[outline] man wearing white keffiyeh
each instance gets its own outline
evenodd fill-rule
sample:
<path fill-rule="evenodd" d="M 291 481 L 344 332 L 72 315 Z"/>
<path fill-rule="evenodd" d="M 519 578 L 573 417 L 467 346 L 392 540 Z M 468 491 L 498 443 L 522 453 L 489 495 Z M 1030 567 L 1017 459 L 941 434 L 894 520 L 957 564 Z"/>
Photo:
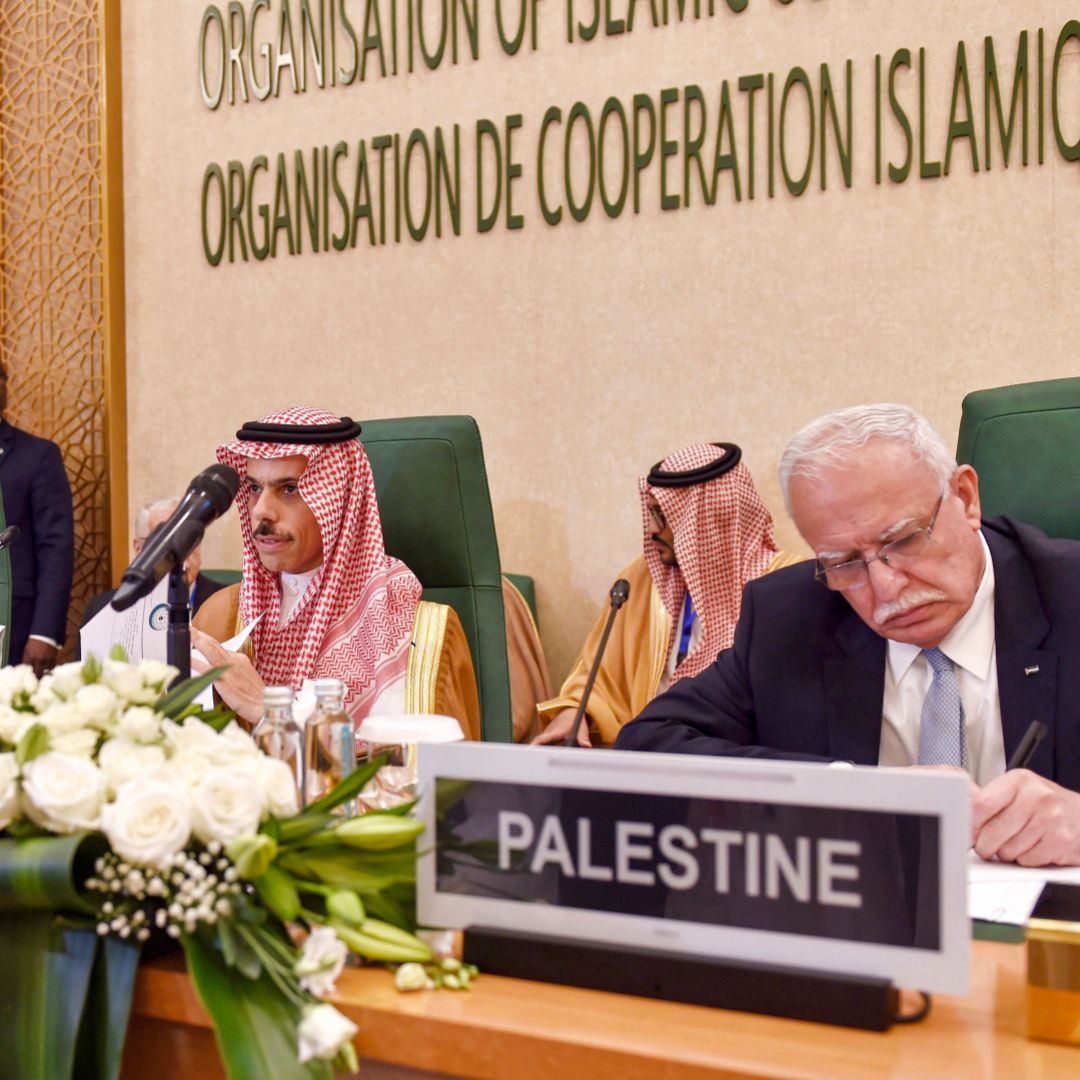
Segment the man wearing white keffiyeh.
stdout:
<path fill-rule="evenodd" d="M 385 552 L 372 473 L 359 436 L 360 425 L 314 408 L 294 407 L 242 426 L 235 441 L 218 447 L 218 460 L 236 469 L 243 478 L 237 500 L 244 543 L 242 584 L 223 591 L 203 607 L 193 629 L 193 641 L 211 664 L 228 663 L 231 669 L 216 685 L 224 701 L 250 724 L 262 714 L 261 690 L 265 684 L 301 686 L 306 679 L 335 676 L 347 683 L 346 709 L 358 722 L 371 713 L 440 712 L 457 717 L 468 737 L 480 735 L 477 691 L 467 641 L 453 609 L 421 600 L 421 584 L 405 565 Z M 217 643 L 253 621 L 249 657 L 224 652 Z"/>

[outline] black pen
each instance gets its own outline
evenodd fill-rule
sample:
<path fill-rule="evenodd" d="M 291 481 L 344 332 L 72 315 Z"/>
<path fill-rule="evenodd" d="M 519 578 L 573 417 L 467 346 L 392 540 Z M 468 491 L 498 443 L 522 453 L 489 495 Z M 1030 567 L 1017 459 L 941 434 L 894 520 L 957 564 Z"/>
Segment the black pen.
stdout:
<path fill-rule="evenodd" d="M 1016 748 L 1007 765 L 1007 770 L 1027 768 L 1038 746 L 1047 733 L 1046 725 L 1038 721 L 1032 721 Z"/>

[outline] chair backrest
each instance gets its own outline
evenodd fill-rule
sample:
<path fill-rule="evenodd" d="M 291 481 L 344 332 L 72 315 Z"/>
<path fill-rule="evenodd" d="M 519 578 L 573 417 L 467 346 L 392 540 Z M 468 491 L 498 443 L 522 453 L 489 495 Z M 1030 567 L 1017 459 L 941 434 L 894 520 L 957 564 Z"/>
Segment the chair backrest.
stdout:
<path fill-rule="evenodd" d="M 409 566 L 424 587 L 424 599 L 451 605 L 460 617 L 471 648 L 478 683 L 484 740 L 512 741 L 512 727 L 509 678 L 499 556 L 479 430 L 474 419 L 464 416 L 435 416 L 363 421 L 361 435 L 374 475 L 386 550 Z"/>
<path fill-rule="evenodd" d="M 1080 378 L 1068 378 L 975 391 L 964 397 L 957 452 L 958 462 L 972 464 L 979 476 L 983 515 L 988 517 L 1004 513 L 1033 524 L 1051 536 L 1080 539 Z"/>

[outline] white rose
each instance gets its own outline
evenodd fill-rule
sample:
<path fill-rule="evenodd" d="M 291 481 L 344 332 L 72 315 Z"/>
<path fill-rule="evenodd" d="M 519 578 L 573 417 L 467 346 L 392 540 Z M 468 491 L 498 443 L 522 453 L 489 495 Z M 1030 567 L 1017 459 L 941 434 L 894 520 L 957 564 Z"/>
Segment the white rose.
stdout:
<path fill-rule="evenodd" d="M 262 793 L 266 812 L 280 818 L 295 816 L 299 809 L 298 793 L 295 774 L 288 764 L 281 760 L 261 755 L 257 762 L 256 780 Z"/>
<path fill-rule="evenodd" d="M 9 824 L 20 816 L 20 806 L 17 780 L 18 772 L 18 766 L 14 753 L 0 754 L 0 829 L 6 828 Z"/>
<path fill-rule="evenodd" d="M 6 705 L 0 705 L 0 741 L 13 745 L 17 744 L 18 738 L 25 729 L 27 719 L 29 714 L 18 712 Z M 30 719 L 37 720 L 36 716 Z"/>
<path fill-rule="evenodd" d="M 190 751 L 200 753 L 211 759 L 215 757 L 219 737 L 212 727 L 196 717 L 188 717 L 180 724 L 166 718 L 162 723 L 162 729 L 167 745 L 176 753 L 186 752 Z"/>
<path fill-rule="evenodd" d="M 121 786 L 114 802 L 102 808 L 101 826 L 113 850 L 122 858 L 139 865 L 165 869 L 167 860 L 186 846 L 191 836 L 192 820 L 191 802 L 187 790 L 167 777 L 160 774 L 140 776 Z"/>
<path fill-rule="evenodd" d="M 108 732 L 115 724 L 118 712 L 118 701 L 116 695 L 109 687 L 99 684 L 83 686 L 75 695 L 74 702 L 86 717 L 88 723 Z"/>
<path fill-rule="evenodd" d="M 251 735 L 244 731 L 236 721 L 232 719 L 217 737 L 218 743 L 218 753 L 232 757 L 239 756 L 257 756 L 260 752 Z"/>
<path fill-rule="evenodd" d="M 91 758 L 99 740 L 99 732 L 94 729 L 85 728 L 57 736 L 50 734 L 49 749 L 66 754 Z"/>
<path fill-rule="evenodd" d="M 105 778 L 93 762 L 84 757 L 51 751 L 37 757 L 24 767 L 22 786 L 24 806 L 28 815 L 38 824 L 51 831 L 62 833 L 97 829 L 101 807 L 105 797 Z"/>
<path fill-rule="evenodd" d="M 11 705 L 27 704 L 31 696 L 37 688 L 38 681 L 30 665 L 19 665 L 0 668 L 0 704 Z"/>
<path fill-rule="evenodd" d="M 240 836 L 252 834 L 257 831 L 263 813 L 263 796 L 257 785 L 252 783 L 250 775 L 227 767 L 216 766 L 207 770 L 201 782 L 192 792 L 193 814 L 193 827 L 196 836 L 205 843 L 216 840 L 224 844 Z"/>
<path fill-rule="evenodd" d="M 39 713 L 43 713 L 51 707 L 64 699 L 55 692 L 53 676 L 46 674 L 40 681 L 38 686 L 30 696 L 29 701 L 33 708 Z"/>
<path fill-rule="evenodd" d="M 306 1007 L 298 1029 L 298 1056 L 301 1064 L 315 1058 L 332 1060 L 337 1054 L 358 1032 L 358 1027 L 331 1005 L 322 1004 Z"/>
<path fill-rule="evenodd" d="M 147 704 L 155 700 L 158 695 L 146 687 L 144 679 L 136 666 L 117 661 L 107 661 L 103 668 L 101 682 L 117 696 L 123 703 Z"/>
<path fill-rule="evenodd" d="M 166 691 L 169 684 L 180 673 L 177 668 L 166 663 L 154 660 L 144 659 L 138 663 L 137 668 L 148 689 L 158 696 Z"/>
<path fill-rule="evenodd" d="M 84 667 L 81 661 L 58 666 L 51 671 L 49 685 L 53 693 L 62 700 L 70 700 L 86 683 L 84 676 Z"/>
<path fill-rule="evenodd" d="M 87 715 L 79 705 L 74 702 L 57 702 L 43 712 L 37 719 L 47 728 L 51 735 L 60 735 L 81 730 L 88 727 L 89 719 Z"/>
<path fill-rule="evenodd" d="M 302 986 L 315 997 L 323 997 L 334 990 L 336 980 L 344 967 L 349 949 L 329 927 L 321 926 L 313 930 L 306 939 L 295 967 L 295 972 Z"/>
<path fill-rule="evenodd" d="M 170 771 L 180 777 L 189 789 L 193 790 L 199 786 L 209 769 L 214 768 L 214 763 L 205 755 L 193 750 L 185 750 L 173 755 L 168 762 Z"/>
<path fill-rule="evenodd" d="M 127 709 L 120 718 L 117 730 L 120 735 L 138 743 L 150 743 L 157 740 L 161 731 L 162 716 L 147 706 L 139 705 Z"/>
<path fill-rule="evenodd" d="M 113 738 L 104 743 L 98 755 L 98 764 L 104 774 L 110 788 L 117 792 L 121 786 L 141 776 L 146 776 L 162 768 L 165 764 L 165 754 L 160 746 L 146 746 L 121 738 Z"/>

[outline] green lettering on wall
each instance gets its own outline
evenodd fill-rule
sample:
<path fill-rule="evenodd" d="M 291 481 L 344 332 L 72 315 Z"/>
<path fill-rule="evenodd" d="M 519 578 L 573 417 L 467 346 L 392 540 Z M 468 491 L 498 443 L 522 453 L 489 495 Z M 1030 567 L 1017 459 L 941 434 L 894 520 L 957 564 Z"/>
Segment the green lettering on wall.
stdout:
<path fill-rule="evenodd" d="M 348 156 L 348 144 L 343 140 L 335 144 L 332 152 L 330 169 L 332 186 L 341 211 L 342 221 L 342 230 L 340 234 L 335 233 L 331 238 L 331 242 L 335 250 L 342 251 L 349 246 L 351 229 L 351 216 L 348 200 L 339 180 L 338 165 L 340 158 Z"/>
<path fill-rule="evenodd" d="M 303 227 L 306 222 L 313 253 L 320 251 L 319 221 L 321 213 L 319 188 L 320 184 L 320 171 L 317 150 L 312 150 L 312 178 L 309 186 L 307 172 L 302 151 L 296 150 L 294 156 L 296 239 L 298 254 L 303 252 Z"/>
<path fill-rule="evenodd" d="M 666 139 L 669 107 L 679 101 L 679 91 L 675 88 L 665 88 L 660 91 L 660 174 L 661 210 L 679 209 L 680 203 L 679 195 L 668 194 L 667 183 L 667 161 L 678 152 L 678 141 Z"/>
<path fill-rule="evenodd" d="M 420 128 L 414 128 L 410 134 L 406 143 L 404 166 L 404 181 L 405 189 L 403 195 L 406 224 L 409 234 L 414 241 L 422 241 L 425 237 L 431 215 L 432 189 L 432 173 L 430 149 L 426 135 Z M 411 187 L 413 173 L 412 164 L 413 152 L 417 146 L 422 150 L 424 173 L 423 217 L 418 225 L 414 222 L 412 212 L 413 201 Z"/>
<path fill-rule="evenodd" d="M 896 96 L 895 87 L 895 74 L 901 67 L 911 69 L 911 54 L 908 49 L 903 48 L 896 51 L 890 61 L 888 81 L 888 87 L 890 106 L 904 133 L 906 144 L 906 156 L 901 166 L 896 166 L 890 161 L 888 171 L 890 180 L 895 183 L 901 183 L 908 177 L 913 163 L 914 145 L 912 128 L 907 115 Z"/>
<path fill-rule="evenodd" d="M 621 213 L 628 197 L 630 173 L 630 137 L 626 113 L 620 101 L 615 97 L 609 97 L 603 107 L 600 118 L 597 143 L 598 159 L 598 185 L 601 202 L 606 214 L 611 218 L 617 218 Z M 613 200 L 608 197 L 605 179 L 606 132 L 609 119 L 613 116 L 617 116 L 621 132 L 621 181 L 617 198 Z"/>
<path fill-rule="evenodd" d="M 379 205 L 379 243 L 384 246 L 387 242 L 386 215 L 387 200 L 386 195 L 387 187 L 385 165 L 386 151 L 392 147 L 396 150 L 396 137 L 393 138 L 389 135 L 380 135 L 371 140 L 372 149 L 378 151 L 378 176 L 380 196 Z M 397 171 L 395 162 L 395 176 Z"/>
<path fill-rule="evenodd" d="M 224 176 L 220 166 L 212 162 L 204 172 L 201 195 L 201 218 L 203 250 L 208 262 L 212 266 L 218 266 L 223 256 L 226 240 L 226 226 L 227 204 Z M 211 181 L 216 181 L 220 211 L 220 218 L 218 230 L 218 242 L 216 247 L 212 246 L 209 238 L 208 221 L 208 198 Z"/>
<path fill-rule="evenodd" d="M 373 51 L 378 55 L 380 75 L 385 77 L 387 73 L 380 14 L 378 0 L 368 0 L 365 11 L 363 48 L 360 59 L 359 77 L 362 82 L 366 77 L 366 66 L 369 54 Z M 420 46 L 423 50 L 423 41 Z"/>
<path fill-rule="evenodd" d="M 522 167 L 520 163 L 513 161 L 512 132 L 522 126 L 522 114 L 513 114 L 506 117 L 505 134 L 505 146 L 506 178 L 505 182 L 506 202 L 506 226 L 508 230 L 521 229 L 524 225 L 524 215 L 514 213 L 512 207 L 513 189 L 513 181 L 519 178 L 522 174 Z"/>
<path fill-rule="evenodd" d="M 963 41 L 959 41 L 957 48 L 950 111 L 950 122 L 948 130 L 944 166 L 944 175 L 949 176 L 952 151 L 955 140 L 965 137 L 969 142 L 973 171 L 977 173 L 979 169 L 977 144 L 966 59 L 966 51 Z M 961 90 L 964 98 L 964 119 L 957 118 L 957 107 Z"/>
<path fill-rule="evenodd" d="M 357 145 L 357 163 L 354 184 L 350 231 L 350 246 L 356 248 L 358 228 L 361 221 L 366 219 L 367 225 L 369 246 L 374 246 L 376 242 L 371 200 L 371 183 L 368 171 L 365 140 L 361 139 Z"/>
<path fill-rule="evenodd" d="M 458 29 L 459 21 L 457 17 L 459 11 L 465 26 L 465 34 L 468 41 L 471 55 L 473 60 L 477 60 L 479 56 L 479 37 L 478 0 L 472 0 L 471 12 L 468 0 L 452 0 L 453 8 L 452 25 L 453 29 L 452 58 L 456 64 L 459 58 L 458 39 Z"/>
<path fill-rule="evenodd" d="M 228 84 L 230 105 L 236 102 L 235 85 L 239 81 L 242 101 L 247 102 L 249 98 L 245 74 L 241 57 L 245 41 L 246 23 L 242 4 L 237 0 L 229 0 L 227 21 L 229 41 L 228 50 Z"/>
<path fill-rule="evenodd" d="M 747 149 L 748 177 L 747 190 L 749 199 L 753 201 L 755 192 L 755 98 L 756 92 L 764 86 L 764 77 L 761 73 L 749 76 L 743 76 L 738 81 L 738 89 L 747 96 Z"/>
<path fill-rule="evenodd" d="M 566 197 L 571 216 L 578 222 L 585 221 L 591 208 L 595 186 L 596 160 L 595 133 L 589 110 L 583 102 L 578 101 L 572 106 L 567 121 L 564 150 L 564 173 Z M 575 122 L 579 119 L 584 121 L 588 151 L 588 178 L 586 195 L 582 203 L 575 202 L 571 173 L 571 147 Z"/>
<path fill-rule="evenodd" d="M 537 181 L 538 197 L 543 218 L 547 224 L 553 226 L 558 224 L 562 217 L 562 210 L 561 205 L 553 210 L 547 200 L 544 177 L 544 156 L 548 127 L 553 124 L 562 122 L 562 111 L 558 107 L 552 106 L 547 109 L 542 120 L 539 135 L 537 157 Z"/>
<path fill-rule="evenodd" d="M 696 164 L 700 188 L 704 202 L 708 205 L 712 203 L 712 191 L 705 174 L 701 153 L 706 137 L 706 108 L 704 95 L 699 85 L 692 84 L 684 87 L 683 133 L 684 155 L 683 186 L 683 205 L 689 207 L 691 203 L 691 179 L 692 165 Z M 696 130 L 692 132 L 692 127 L 695 111 L 697 120 Z"/>
<path fill-rule="evenodd" d="M 779 144 L 781 172 L 788 191 L 797 198 L 806 190 L 813 166 L 815 135 L 815 113 L 811 87 L 807 73 L 800 67 L 793 67 L 786 78 L 780 104 L 779 135 Z M 795 85 L 802 86 L 805 91 L 808 111 L 807 115 L 808 143 L 806 166 L 798 178 L 792 176 L 788 168 L 785 136 L 788 100 L 790 94 Z"/>
<path fill-rule="evenodd" d="M 228 162 L 228 202 L 229 262 L 235 262 L 234 235 L 239 234 L 239 245 L 243 261 L 249 261 L 242 217 L 244 205 L 245 183 L 243 164 L 235 159 Z"/>
<path fill-rule="evenodd" d="M 985 167 L 989 172 L 992 164 L 991 106 L 993 102 L 1004 167 L 1008 167 L 1018 108 L 1021 101 L 1022 165 L 1028 165 L 1028 35 L 1026 30 L 1020 33 L 1015 64 L 1008 121 L 1007 126 L 1004 117 L 993 38 L 987 35 L 984 42 L 984 113 Z"/>
<path fill-rule="evenodd" d="M 258 211 L 262 224 L 262 240 L 257 242 L 255 231 L 253 212 L 255 203 L 254 194 L 255 179 L 258 173 L 268 171 L 268 158 L 264 155 L 258 155 L 252 161 L 248 171 L 246 198 L 247 229 L 253 257 L 258 261 L 262 261 L 268 256 L 270 249 L 270 241 L 269 237 L 270 221 L 269 208 L 265 202 L 259 203 Z"/>
<path fill-rule="evenodd" d="M 919 48 L 919 140 L 920 162 L 920 178 L 934 178 L 941 175 L 941 166 L 940 162 L 928 160 L 926 156 L 926 128 L 925 75 L 926 62 L 925 57 L 925 48 Z"/>
<path fill-rule="evenodd" d="M 279 13 L 277 53 L 275 60 L 273 78 L 273 96 L 279 96 L 282 70 L 288 67 L 294 94 L 299 91 L 296 67 L 293 56 L 295 49 L 292 28 L 289 0 L 282 0 L 282 6 Z"/>
<path fill-rule="evenodd" d="M 276 257 L 278 236 L 281 229 L 285 230 L 288 249 L 290 256 L 296 252 L 291 213 L 286 161 L 284 153 L 278 153 L 276 161 L 276 166 L 273 228 L 271 234 L 271 257 Z"/>
<path fill-rule="evenodd" d="M 741 201 L 741 185 L 733 120 L 728 81 L 724 79 L 721 89 L 721 97 L 716 136 L 716 145 L 711 196 L 706 194 L 706 203 L 713 204 L 718 193 L 721 171 L 731 171 L 735 201 Z M 723 151 L 725 136 L 729 147 L 727 153 Z"/>
<path fill-rule="evenodd" d="M 523 42 L 527 26 L 527 6 L 528 0 L 517 0 L 519 7 L 519 19 L 517 31 L 513 37 L 509 37 L 506 32 L 503 16 L 503 3 L 511 3 L 515 0 L 495 0 L 496 22 L 499 41 L 502 48 L 509 55 L 515 55 L 519 50 Z"/>
<path fill-rule="evenodd" d="M 349 85 L 355 81 L 359 74 L 360 66 L 360 53 L 358 37 L 355 28 L 346 11 L 346 0 L 337 0 L 339 16 L 345 36 L 349 55 L 351 59 L 349 68 L 341 68 L 339 74 L 341 82 L 345 85 Z M 379 15 L 376 11 L 375 19 L 376 25 L 379 26 Z M 365 11 L 365 25 L 369 16 Z"/>
<path fill-rule="evenodd" d="M 453 131 L 453 173 L 452 177 L 441 127 L 436 127 L 434 143 L 435 151 L 435 177 L 436 237 L 442 237 L 442 220 L 441 216 L 442 194 L 444 189 L 453 233 L 459 237 L 461 229 L 461 177 L 460 154 L 460 126 L 455 123 Z"/>
<path fill-rule="evenodd" d="M 850 188 L 852 184 L 852 74 L 853 66 L 850 58 L 845 65 L 846 99 L 846 140 L 841 134 L 837 107 L 827 64 L 822 63 L 820 73 L 821 117 L 820 126 L 821 135 L 820 150 L 820 185 L 823 192 L 827 188 L 826 165 L 826 147 L 830 125 L 840 162 L 845 187 Z"/>
<path fill-rule="evenodd" d="M 635 94 L 633 100 L 633 202 L 635 215 L 640 212 L 640 174 L 650 163 L 653 157 L 656 143 L 656 117 L 655 108 L 650 97 L 644 94 Z M 640 118 L 642 114 L 647 115 L 649 122 L 649 131 L 647 145 L 642 149 Z"/>
<path fill-rule="evenodd" d="M 476 172 L 477 194 L 477 233 L 483 233 L 492 229 L 497 219 L 501 201 L 502 181 L 503 172 L 501 147 L 499 133 L 493 122 L 486 119 L 479 119 L 476 128 Z M 495 189 L 492 208 L 488 213 L 484 209 L 483 170 L 484 139 L 489 140 L 495 157 Z"/>
<path fill-rule="evenodd" d="M 621 20 L 613 19 L 611 7 L 612 0 L 604 0 L 605 33 L 608 37 L 623 33 L 625 29 L 625 23 Z"/>
<path fill-rule="evenodd" d="M 220 10 L 216 5 L 211 4 L 204 10 L 199 33 L 199 69 L 200 89 L 203 102 L 210 110 L 216 110 L 220 104 L 224 91 L 227 65 L 226 60 L 225 33 L 224 19 Z M 208 32 L 211 25 L 216 27 L 217 56 L 218 62 L 218 78 L 215 87 L 209 86 L 207 81 L 206 54 L 208 39 Z M 204 174 L 204 188 L 206 178 Z"/>
<path fill-rule="evenodd" d="M 1080 136 L 1075 143 L 1068 143 L 1061 127 L 1058 95 L 1060 63 L 1065 44 L 1071 39 L 1080 39 L 1080 21 L 1069 20 L 1059 34 L 1053 58 L 1051 96 L 1051 114 L 1056 144 L 1063 158 L 1068 161 L 1080 160 Z"/>
<path fill-rule="evenodd" d="M 302 92 L 307 88 L 307 61 L 310 54 L 315 69 L 317 86 L 324 87 L 325 21 L 325 0 L 318 0 L 319 12 L 318 28 L 317 30 L 310 6 L 310 0 L 300 0 L 301 58 L 300 82 Z"/>
<path fill-rule="evenodd" d="M 429 70 L 436 70 L 440 65 L 444 56 L 447 40 L 447 0 L 438 0 L 440 7 L 440 15 L 438 47 L 434 52 L 429 50 L 425 35 L 423 12 L 424 0 L 413 0 L 416 6 L 417 12 L 416 22 L 418 29 L 418 36 L 421 54 L 425 64 Z M 406 146 L 406 158 L 409 151 Z"/>

